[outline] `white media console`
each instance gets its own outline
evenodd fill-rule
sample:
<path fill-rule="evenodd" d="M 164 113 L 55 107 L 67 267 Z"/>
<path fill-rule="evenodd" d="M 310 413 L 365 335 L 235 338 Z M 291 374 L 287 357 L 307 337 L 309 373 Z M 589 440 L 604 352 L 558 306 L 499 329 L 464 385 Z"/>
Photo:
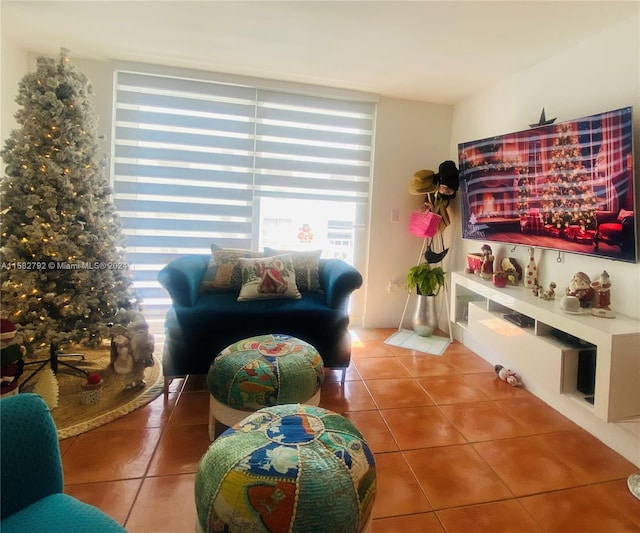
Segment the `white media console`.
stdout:
<path fill-rule="evenodd" d="M 560 308 L 560 295 L 556 295 L 556 300 L 546 301 L 533 295 L 531 291 L 521 286 L 495 287 L 492 282 L 464 272 L 454 272 L 451 276 L 450 306 L 452 331 L 455 338 L 492 364 L 500 364 L 517 372 L 528 390 L 636 463 L 640 460 L 640 450 L 624 452 L 610 442 L 610 435 L 603 435 L 615 422 L 640 420 L 640 321 L 621 315 L 611 318 L 596 317 L 589 314 L 569 314 Z M 578 362 L 581 354 L 595 354 L 595 384 L 591 395 L 578 391 Z M 513 323 L 504 317 L 514 314 L 524 318 L 525 328 Z M 632 438 L 629 446 L 638 448 L 638 441 Z"/>

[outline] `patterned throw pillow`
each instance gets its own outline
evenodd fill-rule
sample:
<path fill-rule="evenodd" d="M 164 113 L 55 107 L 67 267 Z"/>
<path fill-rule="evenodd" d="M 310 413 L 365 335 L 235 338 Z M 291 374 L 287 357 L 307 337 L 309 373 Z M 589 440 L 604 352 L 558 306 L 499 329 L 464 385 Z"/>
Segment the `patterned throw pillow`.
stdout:
<path fill-rule="evenodd" d="M 296 285 L 294 268 L 291 254 L 251 259 L 239 258 L 242 278 L 242 286 L 237 301 L 243 301 L 262 299 L 270 299 L 281 298 L 300 299 L 301 295 Z"/>
<path fill-rule="evenodd" d="M 201 283 L 200 288 L 200 293 L 221 293 L 236 292 L 240 289 L 242 282 L 239 261 L 240 258 L 252 258 L 263 257 L 264 253 L 249 250 L 221 248 L 213 243 L 211 258 L 206 272 Z"/>
<path fill-rule="evenodd" d="M 288 254 L 292 255 L 297 287 L 302 292 L 322 292 L 319 276 L 319 259 L 323 250 L 307 251 L 286 251 L 265 247 L 264 251 L 266 256 Z"/>

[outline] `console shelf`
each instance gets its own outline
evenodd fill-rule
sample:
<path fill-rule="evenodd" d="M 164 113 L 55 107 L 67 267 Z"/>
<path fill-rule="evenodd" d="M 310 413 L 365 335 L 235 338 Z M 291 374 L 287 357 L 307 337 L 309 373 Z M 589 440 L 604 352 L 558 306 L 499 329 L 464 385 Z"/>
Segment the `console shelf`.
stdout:
<path fill-rule="evenodd" d="M 521 286 L 510 286 L 499 288 L 473 274 L 453 272 L 451 282 L 451 317 L 455 337 L 492 364 L 501 364 L 519 373 L 526 388 L 552 405 L 570 402 L 603 421 L 614 422 L 640 416 L 640 321 L 619 314 L 614 318 L 602 318 L 586 314 L 569 314 L 560 309 L 559 300 L 546 301 L 534 296 L 530 291 Z M 586 354 L 595 355 L 595 382 L 592 394 L 581 392 L 579 382 L 579 360 Z M 523 326 L 509 321 L 504 315 L 515 315 L 522 318 Z M 563 409 L 571 419 L 571 409 Z"/>

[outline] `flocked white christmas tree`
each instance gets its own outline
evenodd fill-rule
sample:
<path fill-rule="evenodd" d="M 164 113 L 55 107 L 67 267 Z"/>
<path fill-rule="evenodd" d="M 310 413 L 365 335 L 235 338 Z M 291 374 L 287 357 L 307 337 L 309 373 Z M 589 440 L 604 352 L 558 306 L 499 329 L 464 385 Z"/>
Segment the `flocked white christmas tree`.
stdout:
<path fill-rule="evenodd" d="M 104 162 L 99 150 L 98 121 L 92 98 L 93 88 L 87 77 L 71 64 L 68 51 L 63 49 L 57 58 L 38 58 L 36 71 L 25 76 L 20 82 L 16 102 L 21 106 L 15 116 L 19 127 L 11 132 L 2 153 L 5 165 L 5 174 L 0 185 L 1 238 L 0 243 L 2 316 L 20 326 L 23 342 L 31 352 L 78 342 L 93 347 L 108 335 L 107 322 L 127 322 L 128 309 L 138 308 L 123 254 L 123 235 L 112 200 Z"/>

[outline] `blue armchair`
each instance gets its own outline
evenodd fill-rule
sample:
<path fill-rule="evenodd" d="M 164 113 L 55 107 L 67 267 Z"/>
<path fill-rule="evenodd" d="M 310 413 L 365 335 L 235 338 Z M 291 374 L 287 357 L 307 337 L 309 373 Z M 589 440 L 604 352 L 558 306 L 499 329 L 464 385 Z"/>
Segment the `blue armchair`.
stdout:
<path fill-rule="evenodd" d="M 92 532 L 96 533 L 127 532 L 122 526 L 98 509 L 63 493 L 63 474 L 56 428 L 46 404 L 39 395 L 26 393 L 0 399 L 1 470 L 0 503 L 0 530 L 4 533 L 83 533 Z"/>

